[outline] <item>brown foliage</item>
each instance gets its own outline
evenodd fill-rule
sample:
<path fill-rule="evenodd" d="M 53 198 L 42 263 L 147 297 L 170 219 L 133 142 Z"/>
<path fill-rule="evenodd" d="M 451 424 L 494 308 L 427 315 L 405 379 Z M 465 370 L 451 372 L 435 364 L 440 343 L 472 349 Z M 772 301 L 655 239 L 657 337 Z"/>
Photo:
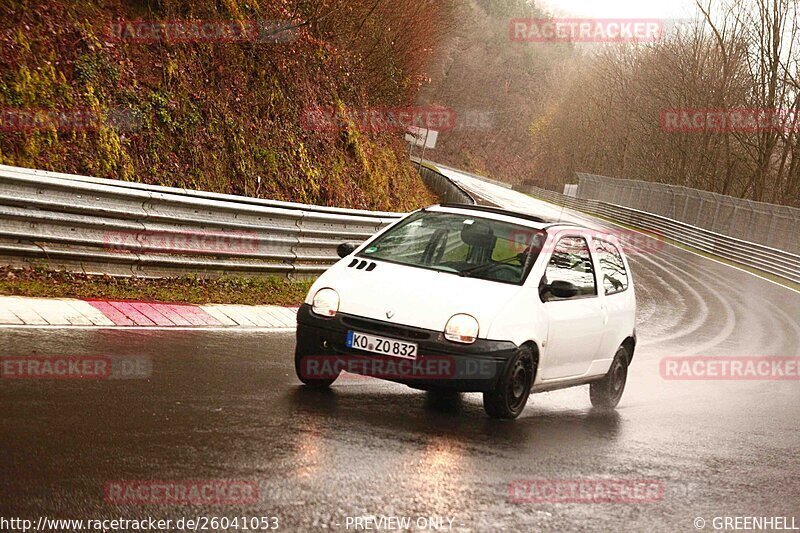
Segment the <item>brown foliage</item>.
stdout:
<path fill-rule="evenodd" d="M 422 0 L 401 3 L 370 0 L 276 0 L 264 2 L 175 0 L 96 3 L 70 0 L 42 3 L 12 0 L 0 6 L 0 108 L 22 108 L 124 110 L 141 119 L 138 130 L 0 132 L 0 162 L 10 164 L 231 193 L 349 207 L 404 210 L 435 201 L 407 161 L 402 136 L 394 132 L 315 132 L 303 126 L 303 115 L 310 109 L 329 106 L 366 107 L 410 102 L 422 78 L 444 14 L 445 3 Z M 134 42 L 109 39 L 108 29 L 111 21 L 138 20 L 154 21 L 179 20 L 280 21 L 290 23 L 294 38 L 278 42 Z"/>

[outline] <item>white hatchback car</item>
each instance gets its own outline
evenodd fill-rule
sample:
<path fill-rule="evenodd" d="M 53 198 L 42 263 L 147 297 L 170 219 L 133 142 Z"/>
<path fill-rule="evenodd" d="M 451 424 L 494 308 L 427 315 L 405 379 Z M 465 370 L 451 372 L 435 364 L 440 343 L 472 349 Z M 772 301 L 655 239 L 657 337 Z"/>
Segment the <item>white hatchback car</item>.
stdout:
<path fill-rule="evenodd" d="M 308 386 L 329 387 L 343 370 L 402 383 L 418 389 L 440 392 L 482 392 L 486 413 L 495 418 L 515 418 L 521 413 L 531 393 L 589 384 L 592 405 L 615 408 L 623 393 L 636 342 L 635 325 L 636 299 L 628 261 L 614 235 L 491 207 L 442 204 L 417 211 L 386 228 L 359 246 L 345 243 L 338 250 L 342 259 L 316 280 L 298 314 L 295 366 L 299 379 Z"/>

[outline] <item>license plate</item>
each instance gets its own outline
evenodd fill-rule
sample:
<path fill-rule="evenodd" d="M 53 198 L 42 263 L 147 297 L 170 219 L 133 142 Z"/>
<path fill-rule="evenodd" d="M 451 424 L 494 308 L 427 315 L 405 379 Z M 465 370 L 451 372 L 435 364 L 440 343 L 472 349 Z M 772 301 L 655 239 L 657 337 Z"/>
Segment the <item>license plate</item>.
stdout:
<path fill-rule="evenodd" d="M 418 344 L 352 331 L 348 331 L 346 343 L 346 347 L 397 357 L 415 360 L 417 357 Z"/>

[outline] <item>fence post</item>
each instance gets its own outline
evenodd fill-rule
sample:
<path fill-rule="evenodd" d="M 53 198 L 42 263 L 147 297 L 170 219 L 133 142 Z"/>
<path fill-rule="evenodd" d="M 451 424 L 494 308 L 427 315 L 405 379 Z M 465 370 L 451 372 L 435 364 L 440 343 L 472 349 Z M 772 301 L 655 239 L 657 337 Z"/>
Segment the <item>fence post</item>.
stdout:
<path fill-rule="evenodd" d="M 798 239 L 790 239 L 790 241 L 785 243 L 785 248 L 781 248 L 795 254 L 800 254 L 800 244 L 798 244 Z M 800 210 L 793 208 L 790 212 L 793 222 L 792 227 L 796 227 L 800 226 Z"/>
<path fill-rule="evenodd" d="M 753 236 L 753 230 L 755 211 L 752 204 L 750 200 L 747 200 L 750 211 L 750 215 L 748 225 L 748 236 L 744 238 L 747 240 L 752 240 Z"/>
<path fill-rule="evenodd" d="M 687 221 L 687 214 L 689 202 L 689 196 L 685 194 L 683 196 L 683 210 L 681 216 L 679 220 L 685 222 Z"/>
<path fill-rule="evenodd" d="M 670 204 L 671 214 L 671 218 L 678 220 L 677 211 L 677 204 L 675 195 L 674 188 L 670 186 L 667 186 L 667 190 L 669 191 L 671 197 Z"/>
<path fill-rule="evenodd" d="M 775 242 L 774 244 L 773 239 L 774 224 L 775 220 L 778 215 L 774 211 L 774 209 L 771 209 L 769 224 L 766 238 L 766 242 L 768 246 L 775 246 Z"/>
<path fill-rule="evenodd" d="M 719 213 L 721 205 L 721 202 L 717 198 L 715 202 L 716 203 L 716 207 L 713 218 L 711 224 L 709 228 L 706 228 L 716 232 L 716 224 L 718 220 Z"/>
<path fill-rule="evenodd" d="M 701 197 L 700 198 L 700 206 L 698 210 L 697 211 L 697 216 L 696 216 L 694 225 L 699 227 L 700 223 L 700 218 L 704 208 L 705 204 L 705 198 Z"/>
<path fill-rule="evenodd" d="M 735 229 L 737 220 L 739 216 L 740 211 L 738 206 L 740 205 L 734 204 L 734 212 L 731 218 L 731 222 L 727 234 L 730 236 L 734 236 Z"/>

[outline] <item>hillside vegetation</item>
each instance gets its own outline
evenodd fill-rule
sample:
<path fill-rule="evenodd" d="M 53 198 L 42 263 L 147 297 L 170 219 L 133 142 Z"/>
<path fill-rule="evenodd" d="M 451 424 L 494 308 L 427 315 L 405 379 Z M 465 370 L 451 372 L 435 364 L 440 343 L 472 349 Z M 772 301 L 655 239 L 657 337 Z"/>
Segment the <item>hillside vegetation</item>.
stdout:
<path fill-rule="evenodd" d="M 333 131 L 314 131 L 304 126 L 303 115 L 316 108 L 342 109 L 410 105 L 425 77 L 424 69 L 447 20 L 448 2 L 417 1 L 406 3 L 335 0 L 306 1 L 298 0 L 170 0 L 135 2 L 62 0 L 47 2 L 7 0 L 0 4 L 0 107 L 4 113 L 19 110 L 87 110 L 93 116 L 118 117 L 89 128 L 14 128 L 7 119 L 0 131 L 0 162 L 5 164 L 308 203 L 374 209 L 407 210 L 436 201 L 409 164 L 401 132 L 367 132 L 350 122 Z M 115 38 L 111 25 L 120 21 L 168 21 L 188 20 L 280 22 L 291 28 L 271 39 L 185 42 Z"/>

